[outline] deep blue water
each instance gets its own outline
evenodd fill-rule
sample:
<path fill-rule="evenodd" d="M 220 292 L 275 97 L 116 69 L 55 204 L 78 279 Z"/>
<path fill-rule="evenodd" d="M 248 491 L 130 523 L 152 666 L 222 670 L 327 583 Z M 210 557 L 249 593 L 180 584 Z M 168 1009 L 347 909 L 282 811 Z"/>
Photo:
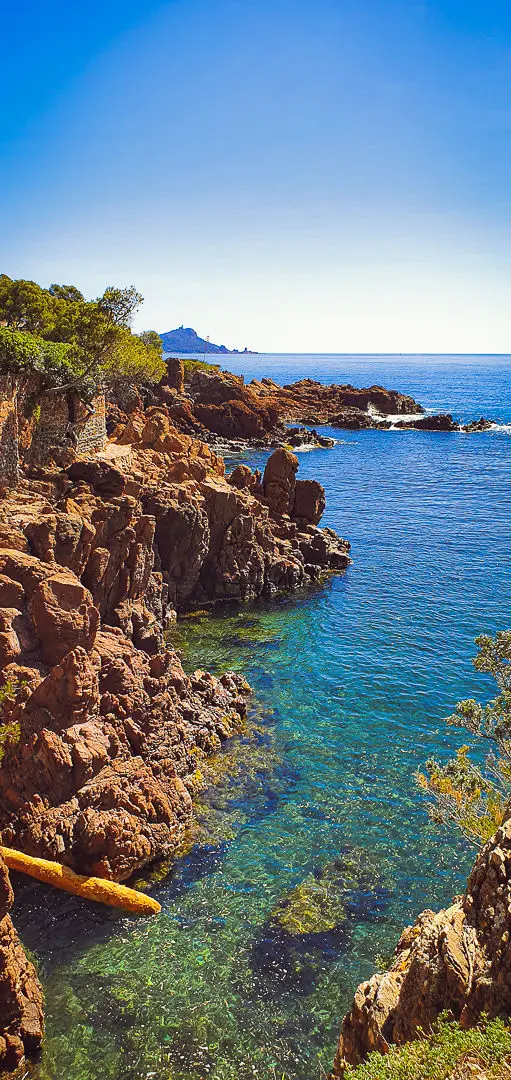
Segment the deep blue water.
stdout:
<path fill-rule="evenodd" d="M 273 603 L 230 608 L 214 616 L 181 621 L 175 636 L 187 666 L 241 669 L 256 690 L 250 732 L 231 742 L 216 764 L 216 782 L 201 799 L 195 847 L 154 890 L 163 905 L 162 916 L 144 923 L 85 908 L 73 899 L 56 900 L 43 918 L 46 893 L 37 886 L 18 890 L 16 918 L 40 961 L 48 1000 L 48 1041 L 42 1065 L 32 1074 L 47 1080 L 140 1080 L 144 1078 L 311 1078 L 330 1065 L 340 1021 L 359 981 L 373 973 L 402 930 L 423 907 L 444 904 L 460 889 L 474 853 L 457 836 L 431 825 L 413 774 L 430 755 L 447 756 L 465 737 L 442 722 L 461 696 L 489 697 L 493 683 L 473 671 L 474 636 L 511 626 L 511 428 L 475 435 L 396 431 L 331 432 L 339 441 L 333 449 L 300 453 L 300 477 L 318 477 L 328 493 L 324 520 L 352 542 L 353 567 L 321 588 Z M 484 415 L 504 425 L 511 422 L 511 358 L 242 357 L 226 358 L 229 367 L 249 377 L 270 374 L 283 383 L 304 376 L 359 385 L 378 383 L 413 394 L 426 408 L 448 410 L 461 420 Z M 304 946 L 276 936 L 268 919 L 277 900 L 346 848 L 371 864 L 378 902 L 357 886 L 340 935 Z M 265 454 L 252 454 L 244 460 L 264 466 Z"/>

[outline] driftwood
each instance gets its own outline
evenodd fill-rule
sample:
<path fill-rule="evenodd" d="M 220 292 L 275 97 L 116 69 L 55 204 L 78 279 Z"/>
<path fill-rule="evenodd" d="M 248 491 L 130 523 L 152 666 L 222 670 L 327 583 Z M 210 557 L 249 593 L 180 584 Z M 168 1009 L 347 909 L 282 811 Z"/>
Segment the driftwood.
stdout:
<path fill-rule="evenodd" d="M 161 905 L 152 897 L 113 881 L 94 877 L 79 875 L 67 867 L 59 863 L 26 855 L 14 849 L 0 846 L 0 854 L 9 868 L 26 874 L 46 883 L 78 896 L 114 907 L 118 907 L 130 912 L 143 915 L 158 914 L 161 910 Z"/>

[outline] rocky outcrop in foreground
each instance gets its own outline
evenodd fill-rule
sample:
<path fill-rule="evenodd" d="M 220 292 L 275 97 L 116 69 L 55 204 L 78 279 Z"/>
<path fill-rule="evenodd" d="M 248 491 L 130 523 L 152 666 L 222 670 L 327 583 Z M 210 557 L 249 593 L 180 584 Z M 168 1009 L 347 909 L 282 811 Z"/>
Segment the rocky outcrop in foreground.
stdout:
<path fill-rule="evenodd" d="M 40 1047 L 43 1031 L 42 991 L 32 964 L 26 957 L 8 912 L 13 902 L 13 895 L 7 868 L 0 858 L 0 1065 L 2 1069 L 14 1070 L 26 1056 L 35 1053 Z"/>
<path fill-rule="evenodd" d="M 325 504 L 323 488 L 314 481 L 297 481 L 298 460 L 283 448 L 270 456 L 263 477 L 242 465 L 226 478 L 223 461 L 207 446 L 177 432 L 165 407 L 134 413 L 105 453 L 38 470 L 5 498 L 0 511 L 0 669 L 4 690 L 1 719 L 8 731 L 0 775 L 0 834 L 3 842 L 28 854 L 62 861 L 76 870 L 122 881 L 155 858 L 173 851 L 190 820 L 200 761 L 242 725 L 249 689 L 242 677 L 227 673 L 219 679 L 200 671 L 187 676 L 176 653 L 165 645 L 164 631 L 178 611 L 219 600 L 269 596 L 319 580 L 323 573 L 347 567 L 349 545 L 330 530 L 317 528 Z"/>
<path fill-rule="evenodd" d="M 447 909 L 437 913 L 424 911 L 414 925 L 404 931 L 398 944 L 393 964 L 388 972 L 376 975 L 359 986 L 350 1011 L 344 1019 L 334 1070 L 340 1077 L 346 1064 L 357 1064 L 371 1051 L 386 1052 L 392 1043 L 402 1044 L 417 1036 L 419 1027 L 426 1030 L 443 1011 L 447 1010 L 466 1027 L 473 1025 L 484 1013 L 491 1017 L 511 1014 L 511 821 L 507 821 L 477 856 L 464 896 Z"/>

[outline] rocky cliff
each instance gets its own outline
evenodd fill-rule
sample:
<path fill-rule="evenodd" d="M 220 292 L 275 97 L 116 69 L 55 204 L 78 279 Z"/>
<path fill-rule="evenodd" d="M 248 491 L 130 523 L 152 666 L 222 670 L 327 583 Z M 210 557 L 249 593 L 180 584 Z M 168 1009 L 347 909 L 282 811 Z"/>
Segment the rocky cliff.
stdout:
<path fill-rule="evenodd" d="M 344 429 L 367 429 L 412 428 L 425 431 L 448 432 L 464 431 L 470 433 L 488 430 L 493 425 L 484 417 L 463 426 L 454 421 L 450 414 L 424 415 L 424 408 L 410 396 L 375 385 L 368 388 L 356 388 L 348 384 L 325 385 L 308 378 L 282 387 L 268 377 L 245 384 L 244 378 L 203 363 L 183 362 L 175 358 L 167 358 L 168 374 L 156 392 L 157 399 L 168 407 L 173 421 L 179 430 L 213 443 L 217 440 L 244 441 L 263 446 L 277 446 L 287 441 L 298 447 L 302 443 L 327 445 L 328 441 L 313 431 L 289 428 L 289 424 L 325 424 Z M 112 431 L 118 418 L 115 413 L 111 413 Z"/>
<path fill-rule="evenodd" d="M 164 407 L 133 415 L 104 454 L 72 460 L 65 468 L 48 467 L 25 479 L 3 502 L 0 512 L 0 666 L 4 687 L 3 720 L 13 737 L 7 738 L 0 776 L 0 825 L 2 841 L 32 854 L 64 861 L 76 869 L 122 880 L 156 857 L 174 849 L 191 814 L 191 798 L 201 757 L 215 749 L 242 724 L 249 689 L 243 679 L 228 673 L 218 680 L 203 672 L 187 677 L 176 654 L 165 647 L 164 629 L 179 610 L 218 600 L 268 596 L 318 580 L 322 573 L 347 567 L 349 545 L 330 531 L 317 528 L 325 504 L 320 484 L 296 479 L 297 459 L 284 449 L 269 458 L 263 478 L 241 465 L 227 478 L 222 460 L 207 446 L 178 433 Z"/>
<path fill-rule="evenodd" d="M 511 1013 L 511 821 L 507 821 L 477 857 L 464 895 L 448 908 L 437 913 L 426 911 L 401 935 L 392 965 L 387 973 L 377 974 L 358 988 L 351 1008 L 343 1023 L 334 1070 L 341 1077 L 346 1064 L 358 1064 L 372 1050 L 386 1052 L 391 1044 L 401 1044 L 417 1037 L 420 1028 L 427 1030 L 443 1011 L 447 1010 L 466 1027 L 473 1025 L 483 1013 L 493 1017 Z"/>

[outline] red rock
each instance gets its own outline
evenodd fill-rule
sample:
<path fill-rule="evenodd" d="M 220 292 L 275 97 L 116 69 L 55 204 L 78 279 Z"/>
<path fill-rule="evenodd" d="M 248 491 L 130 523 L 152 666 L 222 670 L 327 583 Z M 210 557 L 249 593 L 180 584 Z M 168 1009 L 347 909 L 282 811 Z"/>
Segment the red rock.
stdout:
<path fill-rule="evenodd" d="M 272 513 L 278 516 L 291 513 L 294 505 L 295 495 L 296 474 L 298 467 L 298 460 L 296 456 L 286 449 L 282 448 L 274 451 L 268 459 L 263 476 L 262 487 L 264 497 L 268 504 Z"/>
<path fill-rule="evenodd" d="M 13 901 L 13 895 L 6 864 L 0 858 L 0 1066 L 12 1070 L 18 1066 L 26 1055 L 35 1054 L 40 1046 L 43 1034 L 43 995 L 34 967 L 27 959 L 8 913 Z"/>
<path fill-rule="evenodd" d="M 315 525 L 319 523 L 324 511 L 326 503 L 325 492 L 321 484 L 314 480 L 297 480 L 295 486 L 295 494 L 292 512 L 293 517 Z"/>
<path fill-rule="evenodd" d="M 48 562 L 55 562 L 69 569 L 78 576 L 82 575 L 88 559 L 95 531 L 87 520 L 80 516 L 67 513 L 46 515 L 39 520 L 28 524 L 26 534 L 30 542 L 32 552 L 42 560 Z"/>
<path fill-rule="evenodd" d="M 49 664 L 56 664 L 72 649 L 81 646 L 87 651 L 92 648 L 99 624 L 99 613 L 93 602 L 90 592 L 68 571 L 61 571 L 40 582 L 33 592 L 29 606 L 29 610 L 36 635 L 40 643 L 43 660 Z"/>
<path fill-rule="evenodd" d="M 507 820 L 477 856 L 464 896 L 440 912 L 425 911 L 401 935 L 392 965 L 386 973 L 375 975 L 357 989 L 351 1009 L 344 1019 L 334 1070 L 337 1075 L 342 1075 L 346 1064 L 358 1065 L 372 1049 L 385 1053 L 392 1043 L 401 1044 L 419 1036 L 446 1010 L 464 1026 L 473 1026 L 483 1014 L 491 1017 L 510 1014 L 511 1008 L 511 821 Z"/>

